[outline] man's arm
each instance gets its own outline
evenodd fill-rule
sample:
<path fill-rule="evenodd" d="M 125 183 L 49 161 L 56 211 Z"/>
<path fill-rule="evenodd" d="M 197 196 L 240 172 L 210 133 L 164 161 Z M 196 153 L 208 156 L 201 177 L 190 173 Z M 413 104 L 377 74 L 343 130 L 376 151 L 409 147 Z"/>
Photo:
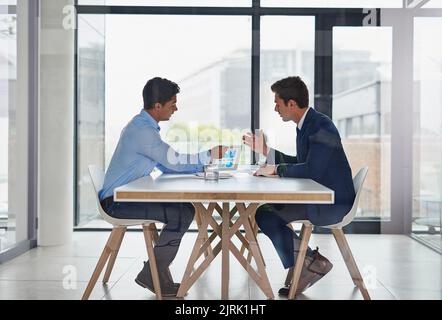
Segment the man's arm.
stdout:
<path fill-rule="evenodd" d="M 203 171 L 203 167 L 201 165 L 201 168 L 196 170 L 192 168 L 191 170 L 185 171 L 178 171 L 170 169 L 163 165 L 159 163 L 158 163 L 156 167 L 164 174 L 190 174 Z"/>
<path fill-rule="evenodd" d="M 328 162 L 336 148 L 340 144 L 338 135 L 337 137 L 332 133 L 325 130 L 321 130 L 310 138 L 310 145 L 305 163 L 291 164 L 280 164 L 277 169 L 277 174 L 282 177 L 304 178 L 315 180 L 323 176 L 326 171 L 331 169 L 328 166 Z"/>
<path fill-rule="evenodd" d="M 193 173 L 202 171 L 204 165 L 210 163 L 211 159 L 208 151 L 197 154 L 182 154 L 177 152 L 169 145 L 162 140 L 158 132 L 152 128 L 146 128 L 137 143 L 138 152 L 158 163 L 157 166 L 163 173 Z"/>

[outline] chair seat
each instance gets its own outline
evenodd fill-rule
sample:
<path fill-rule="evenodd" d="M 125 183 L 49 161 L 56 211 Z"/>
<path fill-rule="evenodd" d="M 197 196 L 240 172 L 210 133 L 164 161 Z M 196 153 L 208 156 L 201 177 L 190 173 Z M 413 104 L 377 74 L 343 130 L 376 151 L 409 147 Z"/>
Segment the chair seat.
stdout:
<path fill-rule="evenodd" d="M 301 223 L 308 226 L 310 225 L 314 225 L 308 220 L 299 220 L 291 222 L 294 223 Z"/>
<path fill-rule="evenodd" d="M 367 167 L 360 169 L 359 171 L 353 180 L 353 183 L 355 191 L 355 198 L 351 210 L 347 213 L 345 215 L 341 221 L 337 223 L 330 225 L 324 226 L 320 226 L 321 228 L 330 229 L 341 229 L 352 222 L 357 212 L 358 205 L 360 196 L 362 189 L 363 184 L 367 175 L 368 169 Z M 299 220 L 292 223 L 302 223 L 307 226 L 314 225 L 308 220 Z"/>
<path fill-rule="evenodd" d="M 115 227 L 127 227 L 141 225 L 149 225 L 153 223 L 161 223 L 161 222 L 153 220 L 144 220 L 124 219 L 120 219 L 107 216 L 105 219 L 105 221 L 111 224 Z"/>
<path fill-rule="evenodd" d="M 342 222 L 332 225 L 324 226 L 320 226 L 321 228 L 330 229 L 341 229 L 342 227 Z M 305 225 L 306 226 L 316 226 L 308 220 L 297 220 L 290 223 L 301 223 Z"/>

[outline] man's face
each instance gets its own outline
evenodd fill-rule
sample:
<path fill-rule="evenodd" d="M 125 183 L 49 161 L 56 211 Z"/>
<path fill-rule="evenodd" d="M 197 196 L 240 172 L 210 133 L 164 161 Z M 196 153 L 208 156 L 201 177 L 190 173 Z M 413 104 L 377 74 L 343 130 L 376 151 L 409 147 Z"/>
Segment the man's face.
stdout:
<path fill-rule="evenodd" d="M 168 121 L 177 110 L 177 97 L 176 95 L 170 100 L 161 106 L 159 113 L 160 115 L 160 121 Z"/>
<path fill-rule="evenodd" d="M 290 102 L 286 105 L 283 99 L 281 99 L 276 93 L 275 96 L 275 112 L 277 112 L 285 123 L 291 120 L 292 111 L 289 105 Z"/>

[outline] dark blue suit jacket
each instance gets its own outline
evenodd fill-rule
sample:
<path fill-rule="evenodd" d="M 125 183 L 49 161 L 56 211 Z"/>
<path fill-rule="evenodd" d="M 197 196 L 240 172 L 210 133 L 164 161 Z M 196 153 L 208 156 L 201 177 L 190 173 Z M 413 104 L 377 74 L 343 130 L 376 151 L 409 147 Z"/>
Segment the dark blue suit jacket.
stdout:
<path fill-rule="evenodd" d="M 353 204 L 355 197 L 355 192 L 352 177 L 351 169 L 341 143 L 341 139 L 338 131 L 331 119 L 311 108 L 306 115 L 301 131 L 297 128 L 297 157 L 289 156 L 277 151 L 269 157 L 269 162 L 273 162 L 280 165 L 278 168 L 278 174 L 282 177 L 304 178 L 313 180 L 335 191 L 335 204 L 331 205 L 307 205 L 307 210 L 309 219 L 313 224 L 321 226 L 333 224 L 342 221 L 342 219 L 350 210 Z"/>

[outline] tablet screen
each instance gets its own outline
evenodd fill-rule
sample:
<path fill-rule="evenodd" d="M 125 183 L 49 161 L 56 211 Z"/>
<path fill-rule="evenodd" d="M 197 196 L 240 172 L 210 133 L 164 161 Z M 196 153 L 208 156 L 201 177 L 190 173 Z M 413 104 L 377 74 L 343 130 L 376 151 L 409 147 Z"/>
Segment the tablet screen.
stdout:
<path fill-rule="evenodd" d="M 241 150 L 241 147 L 232 147 L 227 150 L 223 156 L 223 158 L 218 161 L 218 165 L 220 169 L 235 169 L 238 167 Z"/>

